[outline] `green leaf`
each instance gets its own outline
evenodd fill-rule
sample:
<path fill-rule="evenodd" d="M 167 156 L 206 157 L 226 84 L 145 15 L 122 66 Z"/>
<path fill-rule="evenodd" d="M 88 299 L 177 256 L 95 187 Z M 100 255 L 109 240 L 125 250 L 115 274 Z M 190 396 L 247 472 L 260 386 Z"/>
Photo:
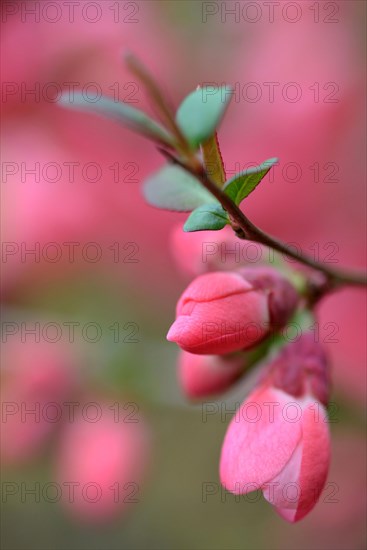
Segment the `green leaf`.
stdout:
<path fill-rule="evenodd" d="M 226 212 L 220 204 L 206 204 L 195 209 L 189 216 L 184 225 L 184 231 L 189 232 L 205 230 L 219 230 L 225 227 L 229 222 L 228 216 Z"/>
<path fill-rule="evenodd" d="M 153 120 L 143 112 L 130 106 L 125 103 L 115 101 L 107 97 L 102 97 L 94 102 L 88 101 L 80 91 L 71 95 L 67 93 L 62 94 L 59 103 L 62 106 L 81 111 L 86 111 L 102 115 L 119 122 L 135 131 L 161 143 L 163 143 L 172 147 L 174 143 L 174 139 L 165 128 Z"/>
<path fill-rule="evenodd" d="M 206 171 L 211 178 L 219 187 L 223 187 L 226 178 L 225 173 L 223 162 L 218 142 L 217 133 L 216 133 L 205 142 L 201 144 L 201 150 L 203 157 L 204 164 Z"/>
<path fill-rule="evenodd" d="M 238 205 L 252 192 L 270 170 L 272 166 L 278 162 L 278 158 L 272 158 L 265 161 L 260 165 L 236 174 L 234 177 L 227 181 L 223 189 L 226 194 Z"/>
<path fill-rule="evenodd" d="M 182 132 L 192 147 L 196 149 L 199 145 L 207 140 L 213 135 L 221 120 L 224 114 L 232 96 L 233 89 L 225 86 L 216 88 L 207 86 L 195 90 L 184 99 L 179 108 L 176 115 L 176 121 Z"/>
<path fill-rule="evenodd" d="M 178 211 L 191 211 L 204 204 L 211 203 L 218 204 L 218 201 L 203 187 L 199 181 L 177 165 L 168 165 L 147 179 L 144 184 L 143 189 L 144 196 L 148 203 L 159 208 Z"/>

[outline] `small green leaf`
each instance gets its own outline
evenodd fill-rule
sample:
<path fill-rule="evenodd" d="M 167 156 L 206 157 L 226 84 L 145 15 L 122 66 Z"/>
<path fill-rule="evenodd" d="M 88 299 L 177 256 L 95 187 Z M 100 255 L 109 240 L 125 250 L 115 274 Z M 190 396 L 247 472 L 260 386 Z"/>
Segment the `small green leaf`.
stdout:
<path fill-rule="evenodd" d="M 260 165 L 236 174 L 234 177 L 227 181 L 223 189 L 226 194 L 238 205 L 252 192 L 270 170 L 272 166 L 278 162 L 278 158 L 272 158 L 265 161 Z"/>
<path fill-rule="evenodd" d="M 144 184 L 143 189 L 144 196 L 148 203 L 159 208 L 178 211 L 191 211 L 204 204 L 211 203 L 218 204 L 218 201 L 201 185 L 199 181 L 177 165 L 168 165 L 147 179 Z"/>
<path fill-rule="evenodd" d="M 217 133 L 213 133 L 215 134 L 205 142 L 201 144 L 201 150 L 206 171 L 211 178 L 219 187 L 223 187 L 226 179 L 224 167 L 218 141 Z"/>
<path fill-rule="evenodd" d="M 174 139 L 165 128 L 153 120 L 143 112 L 130 106 L 125 103 L 115 101 L 107 97 L 102 97 L 94 102 L 88 101 L 80 91 L 71 95 L 67 93 L 62 94 L 59 103 L 62 106 L 81 111 L 86 111 L 102 115 L 119 122 L 135 131 L 161 143 L 163 143 L 172 147 L 174 143 Z"/>
<path fill-rule="evenodd" d="M 205 204 L 195 209 L 189 216 L 184 225 L 184 231 L 189 232 L 205 230 L 219 230 L 225 227 L 229 222 L 227 213 L 220 204 Z"/>
<path fill-rule="evenodd" d="M 232 96 L 233 89 L 226 86 L 215 88 L 216 87 L 205 86 L 194 91 L 185 98 L 178 109 L 176 116 L 176 121 L 182 132 L 192 147 L 196 149 L 202 143 L 206 141 L 213 135 L 221 120 L 224 114 Z"/>

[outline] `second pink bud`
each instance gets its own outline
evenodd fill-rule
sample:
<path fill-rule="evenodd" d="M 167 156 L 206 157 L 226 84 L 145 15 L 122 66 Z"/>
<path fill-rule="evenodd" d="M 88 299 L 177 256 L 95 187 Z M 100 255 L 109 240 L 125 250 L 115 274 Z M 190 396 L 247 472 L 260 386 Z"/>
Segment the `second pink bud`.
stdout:
<path fill-rule="evenodd" d="M 179 357 L 179 377 L 181 388 L 189 399 L 202 398 L 221 393 L 227 390 L 241 375 L 245 367 L 245 358 L 239 355 L 231 356 L 197 355 L 182 351 Z"/>

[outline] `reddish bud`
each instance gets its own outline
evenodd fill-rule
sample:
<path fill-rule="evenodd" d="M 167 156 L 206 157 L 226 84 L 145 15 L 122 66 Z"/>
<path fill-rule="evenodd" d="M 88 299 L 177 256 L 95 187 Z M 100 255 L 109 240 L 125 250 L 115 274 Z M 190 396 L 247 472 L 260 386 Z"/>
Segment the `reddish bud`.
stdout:
<path fill-rule="evenodd" d="M 322 403 L 326 403 L 329 387 L 329 379 L 324 354 L 319 345 L 311 341 L 312 335 L 306 334 L 298 342 L 288 345 L 271 364 L 259 389 L 252 393 L 237 411 L 228 428 L 222 448 L 220 468 L 221 482 L 228 490 L 237 494 L 244 494 L 258 489 L 262 490 L 266 499 L 275 506 L 279 514 L 288 521 L 295 522 L 307 515 L 317 502 L 326 481 L 330 459 L 330 445 L 326 409 Z"/>
<path fill-rule="evenodd" d="M 228 389 L 239 377 L 244 370 L 245 362 L 244 357 L 238 356 L 225 356 L 201 355 L 191 354 L 182 350 L 179 359 L 179 377 L 182 389 L 189 398 L 201 398 L 221 393 Z"/>
<path fill-rule="evenodd" d="M 297 303 L 297 294 L 292 285 L 275 270 L 267 269 L 248 269 L 235 272 L 217 272 L 205 274 L 195 279 L 183 293 L 177 305 L 175 321 L 168 332 L 167 339 L 175 342 L 183 349 L 192 353 L 214 355 L 220 355 L 252 347 L 258 343 L 274 328 L 279 328 L 293 312 Z"/>

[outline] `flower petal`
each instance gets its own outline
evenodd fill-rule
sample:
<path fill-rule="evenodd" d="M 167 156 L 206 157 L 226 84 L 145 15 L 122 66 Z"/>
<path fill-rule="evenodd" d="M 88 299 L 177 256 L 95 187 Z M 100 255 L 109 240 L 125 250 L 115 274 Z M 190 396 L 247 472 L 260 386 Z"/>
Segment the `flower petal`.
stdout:
<path fill-rule="evenodd" d="M 290 459 L 300 440 L 302 434 L 301 419 L 291 423 L 284 412 L 284 407 L 293 399 L 282 391 L 271 388 L 261 388 L 249 396 L 232 419 L 226 434 L 222 449 L 220 468 L 220 476 L 222 484 L 229 490 L 237 494 L 243 494 L 265 486 L 263 485 L 278 475 Z"/>
<path fill-rule="evenodd" d="M 323 406 L 318 403 L 309 401 L 302 414 L 302 441 L 283 470 L 273 481 L 274 485 L 264 489 L 264 495 L 267 500 L 276 506 L 277 511 L 286 521 L 297 522 L 310 512 L 317 502 L 325 484 L 329 467 L 330 453 L 329 431 L 326 412 Z"/>
<path fill-rule="evenodd" d="M 226 297 L 235 294 L 251 291 L 253 288 L 251 284 L 238 274 L 233 272 L 229 273 L 223 272 L 212 272 L 200 276 L 194 279 L 184 292 L 178 302 L 177 307 L 177 315 L 181 314 L 181 309 L 184 303 L 188 301 L 201 302 L 208 302 Z"/>

